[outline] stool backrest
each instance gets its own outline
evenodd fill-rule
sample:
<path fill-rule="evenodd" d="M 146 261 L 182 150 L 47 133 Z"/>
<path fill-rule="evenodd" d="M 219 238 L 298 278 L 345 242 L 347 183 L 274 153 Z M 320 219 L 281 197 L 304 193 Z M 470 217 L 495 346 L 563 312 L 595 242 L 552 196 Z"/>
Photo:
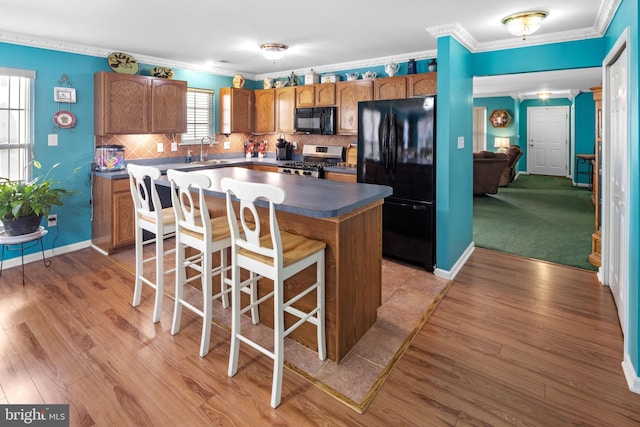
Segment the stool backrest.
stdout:
<path fill-rule="evenodd" d="M 161 177 L 161 172 L 157 167 L 149 166 L 136 165 L 131 163 L 127 165 L 127 170 L 129 174 L 131 192 L 136 212 L 136 218 L 140 214 L 155 217 L 161 216 L 162 209 L 160 200 L 156 189 L 155 182 Z M 149 179 L 149 188 L 146 182 L 147 178 Z M 151 211 L 154 207 L 158 207 L 155 211 Z"/>
<path fill-rule="evenodd" d="M 276 218 L 274 205 L 283 203 L 286 197 L 286 193 L 283 189 L 269 184 L 244 182 L 224 177 L 221 181 L 221 187 L 226 193 L 227 214 L 233 242 L 242 248 L 261 255 L 273 258 L 275 264 L 282 265 L 282 247 L 279 227 Z M 261 235 L 261 225 L 260 216 L 256 207 L 256 202 L 259 198 L 268 201 L 268 214 L 269 234 L 271 235 L 272 247 L 263 246 L 260 239 Z M 239 229 L 237 216 L 232 203 L 234 195 L 240 202 L 239 214 L 242 230 Z"/>
<path fill-rule="evenodd" d="M 204 195 L 204 189 L 209 188 L 211 184 L 210 179 L 206 176 L 200 174 L 169 169 L 167 172 L 167 176 L 171 184 L 171 192 L 172 202 L 176 218 L 177 230 L 184 229 L 207 236 L 211 236 L 211 222 Z M 198 198 L 194 201 L 194 195 Z M 195 188 L 196 192 L 192 192 Z"/>

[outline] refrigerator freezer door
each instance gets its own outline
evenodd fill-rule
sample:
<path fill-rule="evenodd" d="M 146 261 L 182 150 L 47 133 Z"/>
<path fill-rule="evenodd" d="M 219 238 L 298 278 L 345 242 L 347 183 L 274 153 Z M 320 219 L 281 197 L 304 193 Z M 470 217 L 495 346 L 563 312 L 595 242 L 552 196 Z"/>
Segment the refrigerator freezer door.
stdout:
<path fill-rule="evenodd" d="M 433 271 L 435 263 L 435 229 L 434 206 L 430 203 L 415 204 L 393 201 L 387 198 L 383 206 L 383 254 L 402 259 L 424 266 L 429 271 Z"/>

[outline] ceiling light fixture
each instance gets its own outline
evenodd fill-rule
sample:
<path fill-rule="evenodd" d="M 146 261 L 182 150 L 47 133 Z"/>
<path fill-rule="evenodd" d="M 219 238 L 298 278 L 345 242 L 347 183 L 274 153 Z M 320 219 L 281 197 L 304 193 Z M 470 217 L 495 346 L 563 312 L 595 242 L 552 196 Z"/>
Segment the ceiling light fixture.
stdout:
<path fill-rule="evenodd" d="M 260 49 L 261 49 L 266 59 L 270 60 L 274 63 L 283 57 L 284 53 L 288 48 L 288 46 L 283 44 L 275 43 L 265 43 L 260 45 Z"/>
<path fill-rule="evenodd" d="M 550 98 L 551 94 L 550 92 L 538 92 L 537 94 L 538 98 L 542 100 L 546 100 Z"/>
<path fill-rule="evenodd" d="M 527 36 L 532 34 L 539 29 L 543 20 L 547 17 L 548 13 L 541 11 L 533 11 L 531 12 L 527 12 L 510 15 L 504 18 L 502 22 L 510 33 L 516 36 L 521 36 L 524 41 Z"/>

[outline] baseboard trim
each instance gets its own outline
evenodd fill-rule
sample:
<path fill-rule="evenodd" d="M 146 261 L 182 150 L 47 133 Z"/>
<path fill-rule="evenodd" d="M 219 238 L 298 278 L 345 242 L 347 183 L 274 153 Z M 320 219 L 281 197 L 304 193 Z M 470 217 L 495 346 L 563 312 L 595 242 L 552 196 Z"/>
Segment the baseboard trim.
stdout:
<path fill-rule="evenodd" d="M 45 250 L 44 254 L 46 258 L 52 258 L 56 256 L 86 248 L 91 246 L 91 240 L 88 240 L 64 246 Z M 42 261 L 42 253 L 38 251 L 24 256 L 24 263 L 25 265 L 32 262 Z M 21 265 L 21 260 L 20 256 L 16 256 L 16 257 L 3 261 L 3 268 L 10 268 Z"/>
<path fill-rule="evenodd" d="M 640 394 L 640 379 L 631 361 L 628 353 L 625 353 L 624 358 L 622 365 L 623 371 L 629 388 L 632 392 Z"/>
<path fill-rule="evenodd" d="M 459 272 L 471 255 L 475 249 L 473 241 L 466 249 L 453 266 L 450 270 L 439 269 L 439 268 L 434 269 L 434 274 L 435 276 L 449 280 L 453 280 Z"/>

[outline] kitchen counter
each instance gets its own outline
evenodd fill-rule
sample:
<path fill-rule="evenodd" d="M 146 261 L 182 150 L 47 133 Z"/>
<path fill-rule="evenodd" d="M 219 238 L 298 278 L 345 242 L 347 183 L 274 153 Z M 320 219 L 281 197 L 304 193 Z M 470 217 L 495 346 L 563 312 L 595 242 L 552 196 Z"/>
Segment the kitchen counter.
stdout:
<path fill-rule="evenodd" d="M 206 204 L 212 216 L 226 216 L 225 196 L 220 187 L 220 180 L 225 177 L 246 181 L 274 184 L 284 189 L 287 195 L 284 203 L 276 206 L 278 222 L 281 229 L 325 242 L 325 288 L 327 357 L 337 363 L 346 356 L 351 349 L 375 322 L 381 301 L 382 261 L 382 206 L 385 198 L 393 194 L 390 187 L 371 184 L 361 184 L 309 178 L 249 169 L 243 166 L 260 164 L 278 166 L 276 159 L 226 159 L 225 163 L 210 165 L 198 165 L 175 162 L 155 163 L 163 172 L 170 168 L 196 171 L 210 177 L 212 184 L 206 191 Z M 133 233 L 133 210 L 126 171 L 112 172 L 95 172 L 94 192 L 95 210 L 92 239 L 94 246 L 106 253 L 131 244 Z M 291 338 L 314 350 L 316 345 L 316 327 L 304 324 L 290 334 Z M 311 267 L 287 281 L 287 286 L 294 286 L 298 283 L 315 280 L 315 268 Z M 269 303 L 260 305 L 261 322 L 267 326 L 273 326 L 273 308 Z M 303 310 L 313 304 L 314 297 L 311 293 L 296 303 Z M 158 190 L 167 193 L 170 185 L 165 174 L 158 182 Z M 260 294 L 265 295 L 273 285 L 266 279 L 261 281 Z M 266 204 L 257 207 L 262 216 L 268 217 Z"/>
<path fill-rule="evenodd" d="M 213 216 L 226 216 L 225 194 L 221 190 L 219 182 L 225 177 L 246 181 L 268 183 L 279 186 L 286 191 L 286 198 L 283 204 L 276 206 L 278 222 L 281 229 L 325 242 L 325 275 L 326 337 L 328 358 L 338 363 L 376 321 L 378 308 L 381 303 L 382 259 L 382 207 L 384 198 L 391 195 L 391 187 L 377 185 L 348 183 L 286 175 L 272 172 L 257 171 L 240 167 L 226 167 L 197 171 L 211 178 L 211 187 L 205 191 L 207 207 Z M 316 346 L 316 330 L 313 325 L 303 324 L 291 334 L 291 338 L 314 350 Z M 295 286 L 299 283 L 311 283 L 315 278 L 315 268 L 311 267 L 287 281 L 287 286 Z M 273 306 L 268 303 L 260 306 L 261 322 L 269 327 L 273 327 Z M 297 303 L 302 310 L 309 309 L 315 302 L 315 295 L 309 294 Z M 261 284 L 259 292 L 261 297 L 271 290 L 273 284 L 265 279 Z M 268 218 L 268 208 L 266 204 L 257 207 L 262 218 Z M 169 182 L 165 176 L 159 181 L 158 186 L 168 186 Z"/>
<path fill-rule="evenodd" d="M 220 187 L 221 178 L 227 177 L 242 181 L 265 183 L 275 185 L 284 189 L 286 193 L 286 198 L 283 204 L 277 206 L 276 209 L 282 211 L 314 218 L 325 218 L 338 217 L 383 199 L 391 195 L 392 191 L 391 187 L 371 184 L 357 184 L 301 177 L 269 172 L 257 171 L 239 167 L 230 167 L 226 163 L 226 167 L 198 170 L 198 173 L 208 176 L 213 185 L 206 192 L 212 196 L 223 198 L 224 194 Z M 169 186 L 169 181 L 163 176 L 157 185 Z M 262 206 L 268 206 L 265 202 Z"/>

